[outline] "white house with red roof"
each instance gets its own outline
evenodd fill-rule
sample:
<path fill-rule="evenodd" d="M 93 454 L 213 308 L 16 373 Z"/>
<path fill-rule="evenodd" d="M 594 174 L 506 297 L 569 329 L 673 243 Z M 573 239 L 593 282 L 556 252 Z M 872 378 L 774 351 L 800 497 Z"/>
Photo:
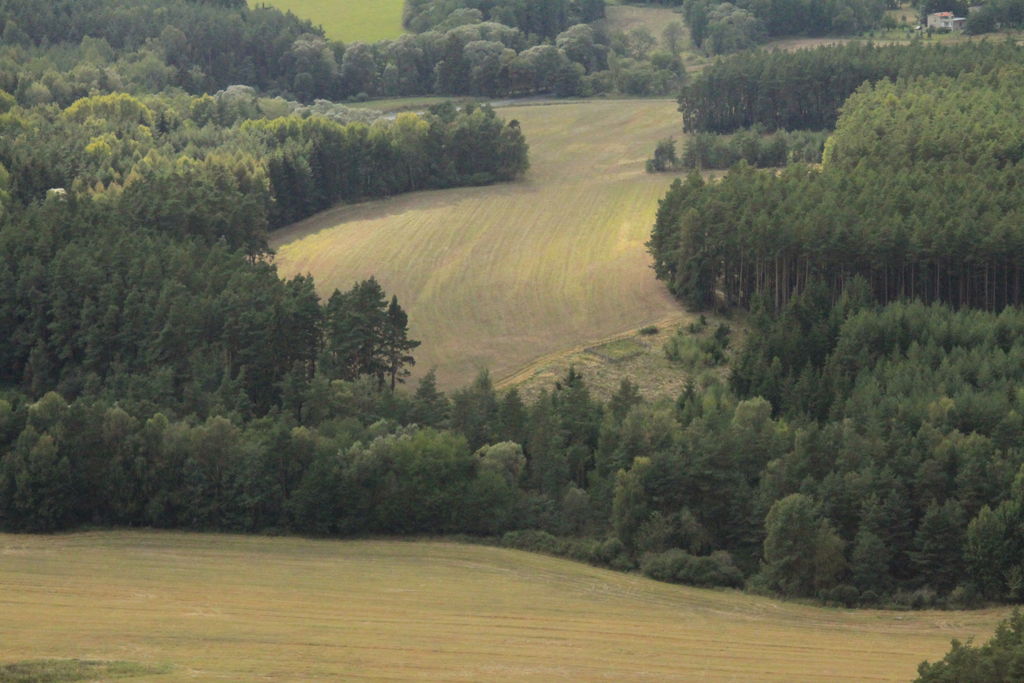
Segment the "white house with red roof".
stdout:
<path fill-rule="evenodd" d="M 955 17 L 953 13 L 948 11 L 927 14 L 927 28 L 953 30 L 963 30 L 967 18 Z"/>

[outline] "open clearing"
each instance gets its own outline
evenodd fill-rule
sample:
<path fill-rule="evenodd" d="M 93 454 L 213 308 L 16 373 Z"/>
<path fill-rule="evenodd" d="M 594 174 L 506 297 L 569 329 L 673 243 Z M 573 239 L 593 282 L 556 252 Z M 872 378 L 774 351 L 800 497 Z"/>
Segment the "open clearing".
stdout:
<path fill-rule="evenodd" d="M 0 663 L 45 659 L 127 660 L 170 670 L 149 680 L 224 679 L 228 680 L 362 678 L 474 680 L 907 680 L 922 659 L 942 657 L 952 637 L 986 639 L 1006 610 L 902 613 L 824 609 L 777 602 L 736 592 L 690 589 L 520 551 L 442 542 L 338 541 L 153 532 L 94 532 L 55 536 L 0 536 Z"/>
<path fill-rule="evenodd" d="M 519 120 L 530 145 L 531 169 L 523 181 L 484 187 L 413 193 L 386 200 L 338 207 L 272 234 L 280 274 L 313 273 L 322 296 L 374 274 L 389 293 L 395 293 L 409 314 L 411 336 L 424 342 L 416 352 L 418 374 L 436 366 L 440 383 L 448 387 L 465 384 L 484 366 L 499 380 L 545 355 L 594 343 L 610 336 L 683 314 L 663 285 L 655 280 L 645 248 L 657 207 L 672 178 L 644 173 L 644 163 L 658 139 L 679 134 L 679 116 L 673 100 L 597 100 L 582 102 L 510 107 L 498 111 L 503 117 Z"/>
<path fill-rule="evenodd" d="M 542 357 L 499 382 L 498 389 L 515 386 L 523 398 L 529 401 L 535 400 L 542 390 L 550 392 L 556 381 L 565 377 L 571 366 L 584 375 L 592 397 L 607 402 L 619 388 L 623 378 L 637 385 L 641 395 L 652 401 L 667 397 L 676 398 L 691 379 L 699 388 L 704 380 L 712 377 L 723 382 L 727 380 L 728 365 L 712 368 L 701 367 L 689 368 L 667 359 L 663 346 L 678 331 L 697 316 L 686 315 L 680 318 L 676 316 L 651 326 L 658 331 L 648 330 L 648 334 L 635 329 L 594 343 Z M 708 314 L 713 329 L 720 321 L 729 324 L 733 332 L 732 352 L 739 347 L 746 325 L 742 320 L 726 319 Z"/>
<path fill-rule="evenodd" d="M 673 21 L 685 24 L 680 8 L 660 7 L 645 7 L 626 5 L 607 5 L 604 22 L 604 28 L 609 31 L 622 31 L 627 32 L 632 29 L 640 27 L 646 28 L 654 37 L 660 40 L 665 26 Z M 684 47 L 688 45 L 689 34 L 687 29 L 683 43 Z"/>
<path fill-rule="evenodd" d="M 402 25 L 402 13 L 404 0 L 249 0 L 249 6 L 267 5 L 291 12 L 300 18 L 309 20 L 323 28 L 329 38 L 349 42 L 374 42 L 379 40 L 396 38 L 404 32 Z"/>

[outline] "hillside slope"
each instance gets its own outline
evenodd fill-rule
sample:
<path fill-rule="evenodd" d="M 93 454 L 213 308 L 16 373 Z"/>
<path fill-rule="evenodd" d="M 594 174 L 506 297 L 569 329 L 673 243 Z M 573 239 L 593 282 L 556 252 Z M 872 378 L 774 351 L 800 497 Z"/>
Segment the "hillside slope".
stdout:
<path fill-rule="evenodd" d="M 500 111 L 501 116 L 519 121 L 529 143 L 532 168 L 524 181 L 496 186 L 415 193 L 388 200 L 338 207 L 277 232 L 271 237 L 281 275 L 312 272 L 322 294 L 350 287 L 354 281 L 375 275 L 387 291 L 396 293 L 409 314 L 412 336 L 424 342 L 417 351 L 418 373 L 436 365 L 440 382 L 450 387 L 468 382 L 480 367 L 489 367 L 496 378 L 508 375 L 539 357 L 599 340 L 633 328 L 680 314 L 680 308 L 654 278 L 645 248 L 657 206 L 671 178 L 644 173 L 644 161 L 657 140 L 679 132 L 676 104 L 670 100 L 595 101 L 512 107 Z"/>
<path fill-rule="evenodd" d="M 263 4 L 291 12 L 300 18 L 309 20 L 323 28 L 328 38 L 348 42 L 358 41 L 371 43 L 379 40 L 396 38 L 404 32 L 402 25 L 402 12 L 405 0 L 248 0 L 251 7 Z"/>

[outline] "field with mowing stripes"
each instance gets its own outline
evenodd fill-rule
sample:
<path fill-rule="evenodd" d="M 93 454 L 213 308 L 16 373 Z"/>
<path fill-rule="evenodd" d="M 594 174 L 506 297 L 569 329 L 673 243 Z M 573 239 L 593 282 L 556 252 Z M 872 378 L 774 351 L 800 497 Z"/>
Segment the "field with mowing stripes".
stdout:
<path fill-rule="evenodd" d="M 346 42 L 374 42 L 379 40 L 396 38 L 404 32 L 401 21 L 404 0 L 249 0 L 249 5 L 253 7 L 263 4 L 291 12 L 300 18 L 310 20 L 313 24 L 322 26 L 329 38 Z"/>
<path fill-rule="evenodd" d="M 312 272 L 323 296 L 374 274 L 389 293 L 395 293 L 410 316 L 411 335 L 424 343 L 416 352 L 418 374 L 436 365 L 440 382 L 449 387 L 469 382 L 480 367 L 488 367 L 499 381 L 540 357 L 598 341 L 647 324 L 683 315 L 662 284 L 655 280 L 645 248 L 657 207 L 672 178 L 644 173 L 644 163 L 658 139 L 679 134 L 679 118 L 674 100 L 594 101 L 510 107 L 499 111 L 503 117 L 519 120 L 529 143 L 532 168 L 524 180 L 509 184 L 408 194 L 386 200 L 338 207 L 277 232 L 271 237 L 281 275 Z"/>
<path fill-rule="evenodd" d="M 141 669 L 170 670 L 147 681 L 378 678 L 468 680 L 812 680 L 829 681 L 908 680 L 921 659 L 942 657 L 952 637 L 986 640 L 1004 611 L 895 613 L 825 609 L 788 604 L 742 594 L 674 586 L 558 559 L 516 551 L 443 542 L 335 541 L 150 532 L 94 532 L 43 537 L 0 534 L 0 665 L 29 660 L 74 658 L 132 662 Z"/>

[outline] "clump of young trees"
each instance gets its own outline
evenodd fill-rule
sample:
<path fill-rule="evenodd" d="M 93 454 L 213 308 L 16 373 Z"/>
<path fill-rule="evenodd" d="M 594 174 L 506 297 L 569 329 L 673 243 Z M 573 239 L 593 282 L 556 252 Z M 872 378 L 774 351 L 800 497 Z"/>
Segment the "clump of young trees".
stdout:
<path fill-rule="evenodd" d="M 728 135 L 719 135 L 707 133 L 695 133 L 686 137 L 681 155 L 677 152 L 674 137 L 658 141 L 653 157 L 647 161 L 647 172 L 678 171 L 688 169 L 727 169 L 742 161 L 751 166 L 759 168 L 781 167 L 791 163 L 819 163 L 829 133 L 825 131 L 789 131 L 779 130 L 768 133 L 760 126 Z"/>

